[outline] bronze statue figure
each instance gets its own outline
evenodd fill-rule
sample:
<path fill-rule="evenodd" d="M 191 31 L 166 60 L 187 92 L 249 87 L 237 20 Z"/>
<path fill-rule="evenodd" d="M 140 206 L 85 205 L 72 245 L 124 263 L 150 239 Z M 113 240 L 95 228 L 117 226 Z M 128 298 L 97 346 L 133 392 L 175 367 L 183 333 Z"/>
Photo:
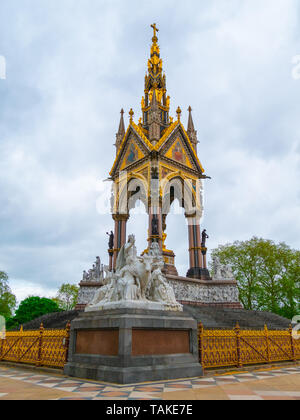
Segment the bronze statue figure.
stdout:
<path fill-rule="evenodd" d="M 109 249 L 113 249 L 114 247 L 114 234 L 111 230 L 111 233 L 106 232 L 108 233 L 107 234 L 109 237 L 109 245 L 108 243 Z"/>
<path fill-rule="evenodd" d="M 210 238 L 209 237 L 206 232 L 206 229 L 204 229 L 202 233 L 202 241 L 201 245 L 204 249 L 206 246 L 206 239 Z"/>

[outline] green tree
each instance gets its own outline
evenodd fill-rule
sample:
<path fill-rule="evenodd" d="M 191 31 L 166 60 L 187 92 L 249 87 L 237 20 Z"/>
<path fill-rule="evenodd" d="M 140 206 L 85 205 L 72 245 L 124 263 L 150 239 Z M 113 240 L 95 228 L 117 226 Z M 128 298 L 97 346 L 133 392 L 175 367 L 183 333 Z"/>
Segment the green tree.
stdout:
<path fill-rule="evenodd" d="M 14 310 L 16 306 L 16 298 L 12 293 L 10 287 L 9 289 L 8 280 L 8 275 L 4 272 L 0 271 L 0 315 L 4 316 L 7 319 L 11 317 Z"/>
<path fill-rule="evenodd" d="M 246 241 L 237 241 L 232 244 L 222 245 L 212 251 L 212 256 L 218 256 L 222 264 L 230 264 L 237 280 L 240 294 L 240 299 L 245 308 L 251 310 L 264 310 L 269 311 L 291 318 L 299 313 L 299 292 L 300 270 L 300 251 L 291 249 L 284 243 L 276 244 L 272 241 L 254 237 L 250 240 Z"/>
<path fill-rule="evenodd" d="M 56 301 L 61 309 L 67 311 L 74 309 L 76 305 L 79 289 L 80 288 L 75 285 L 69 284 L 63 284 L 60 288 L 57 295 L 55 299 L 52 300 Z"/>
<path fill-rule="evenodd" d="M 34 296 L 26 299 L 21 302 L 19 306 L 13 319 L 15 321 L 19 324 L 23 324 L 30 321 L 43 315 L 61 311 L 57 304 L 50 299 L 46 298 L 34 297 Z"/>
<path fill-rule="evenodd" d="M 281 315 L 291 319 L 296 315 L 300 315 L 300 251 L 296 251 L 292 250 L 287 247 L 281 254 L 280 259 L 282 264 L 283 270 L 281 281 L 281 297 L 282 305 L 277 312 Z"/>

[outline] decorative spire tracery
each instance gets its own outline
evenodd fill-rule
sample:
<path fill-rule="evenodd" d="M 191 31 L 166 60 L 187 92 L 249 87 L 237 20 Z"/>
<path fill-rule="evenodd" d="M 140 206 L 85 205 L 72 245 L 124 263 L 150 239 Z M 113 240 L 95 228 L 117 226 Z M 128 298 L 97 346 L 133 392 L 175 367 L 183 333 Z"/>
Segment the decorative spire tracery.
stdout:
<path fill-rule="evenodd" d="M 159 29 L 155 23 L 150 26 L 153 30 L 152 44 L 150 51 L 150 57 L 148 61 L 148 70 L 145 77 L 144 95 L 141 102 L 142 116 L 139 120 L 139 126 L 142 130 L 146 138 L 154 145 L 158 143 L 166 131 L 175 120 L 169 116 L 170 106 L 170 96 L 166 96 L 167 92 L 166 83 L 166 76 L 163 72 L 163 62 L 160 56 L 160 48 L 158 44 L 158 36 Z M 189 107 L 189 115 L 187 133 L 197 154 L 197 131 L 195 130 L 191 112 L 191 107 Z M 116 143 L 117 151 L 125 134 L 124 118 L 123 117 L 124 112 L 122 109 L 119 129 Z M 180 124 L 181 118 L 181 110 L 178 106 L 177 113 L 177 119 Z M 134 114 L 130 109 L 130 123 L 132 123 Z"/>
<path fill-rule="evenodd" d="M 158 141 L 161 133 L 165 128 L 169 126 L 169 119 L 170 97 L 166 97 L 166 77 L 163 73 L 163 65 L 162 60 L 160 57 L 160 49 L 158 43 L 157 33 L 159 30 L 155 23 L 150 27 L 153 28 L 153 33 L 152 44 L 150 52 L 150 58 L 148 61 L 148 71 L 145 77 L 145 95 L 142 99 L 143 125 L 144 129 L 149 130 L 149 137 L 150 141 Z M 154 119 L 159 125 L 151 128 L 151 123 Z M 153 118 L 153 113 L 154 107 L 156 112 L 155 118 Z M 156 134 L 153 136 L 153 131 Z"/>

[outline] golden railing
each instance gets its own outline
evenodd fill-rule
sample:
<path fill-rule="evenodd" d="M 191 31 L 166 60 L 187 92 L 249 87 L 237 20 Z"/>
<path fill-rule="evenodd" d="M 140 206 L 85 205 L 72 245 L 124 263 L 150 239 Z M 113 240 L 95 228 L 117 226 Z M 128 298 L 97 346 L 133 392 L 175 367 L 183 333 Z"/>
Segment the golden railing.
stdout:
<path fill-rule="evenodd" d="M 300 359 L 300 337 L 297 341 L 293 336 L 292 327 L 285 331 L 270 330 L 266 327 L 262 330 L 241 330 L 238 324 L 234 330 L 214 330 L 204 329 L 203 324 L 198 324 L 199 360 L 203 368 L 238 367 L 246 365 L 284 361 L 295 361 Z M 23 331 L 22 327 L 18 332 L 6 332 L 6 339 L 0 339 L 0 361 L 7 361 L 32 364 L 40 366 L 63 368 L 67 361 L 70 332 L 70 323 L 64 329 L 54 330 L 44 329 L 42 324 L 39 330 L 31 331 Z"/>
<path fill-rule="evenodd" d="M 70 324 L 67 324 L 66 328 L 57 330 L 44 329 L 43 324 L 41 324 L 40 329 L 33 331 L 23 331 L 23 328 L 16 332 L 7 332 L 5 339 L 0 339 L 0 361 L 7 361 L 32 364 L 39 366 L 53 367 L 62 368 L 67 361 L 68 353 L 70 330 Z"/>
<path fill-rule="evenodd" d="M 268 330 L 267 326 L 262 330 L 242 330 L 238 325 L 232 330 L 206 330 L 200 322 L 198 329 L 199 360 L 204 368 L 230 367 L 234 366 L 239 367 L 246 365 L 277 362 L 284 361 L 295 361 L 300 359 L 300 337 L 297 341 L 293 336 L 293 332 L 292 327 L 285 331 Z"/>

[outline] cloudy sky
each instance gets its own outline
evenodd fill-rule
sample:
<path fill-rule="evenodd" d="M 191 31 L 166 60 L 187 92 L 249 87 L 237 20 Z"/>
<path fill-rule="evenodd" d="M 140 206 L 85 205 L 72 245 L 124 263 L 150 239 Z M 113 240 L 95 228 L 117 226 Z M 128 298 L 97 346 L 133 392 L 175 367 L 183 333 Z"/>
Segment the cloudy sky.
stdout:
<path fill-rule="evenodd" d="M 300 79 L 294 76 L 292 58 L 300 54 L 300 0 L 185 0 L 144 1 L 94 0 L 2 0 L 0 4 L 0 56 L 6 60 L 6 79 L 0 79 L 0 267 L 9 274 L 11 287 L 19 300 L 31 295 L 54 296 L 62 282 L 79 283 L 83 269 L 89 269 L 98 254 L 107 263 L 107 231 L 113 228 L 111 215 L 98 213 L 105 199 L 107 185 L 102 181 L 107 178 L 115 156 L 114 144 L 121 107 L 126 110 L 126 125 L 130 107 L 134 108 L 136 122 L 140 115 L 140 103 L 152 36 L 151 23 L 156 22 L 160 29 L 159 39 L 173 115 L 179 104 L 184 112 L 182 121 L 187 122 L 187 107 L 191 105 L 200 143 L 198 156 L 211 180 L 205 182 L 205 216 L 203 222 L 210 236 L 209 248 L 237 240 L 246 240 L 256 235 L 299 248 L 300 229 L 299 154 Z M 188 268 L 187 229 L 183 215 L 173 214 L 168 217 L 167 246 L 175 252 L 179 273 L 184 275 Z M 136 233 L 139 252 L 146 247 L 147 215 L 132 214 L 127 233 Z"/>

